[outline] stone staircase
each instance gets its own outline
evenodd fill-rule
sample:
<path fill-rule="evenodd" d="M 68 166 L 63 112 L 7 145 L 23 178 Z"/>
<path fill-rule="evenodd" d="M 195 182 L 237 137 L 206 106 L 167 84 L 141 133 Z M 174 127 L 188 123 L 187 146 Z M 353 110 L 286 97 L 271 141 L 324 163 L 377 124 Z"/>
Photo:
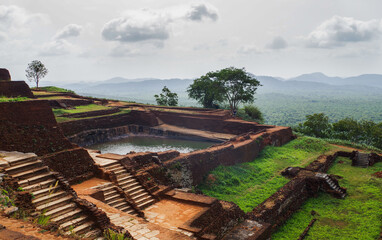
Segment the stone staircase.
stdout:
<path fill-rule="evenodd" d="M 341 189 L 339 185 L 334 182 L 329 176 L 328 174 L 322 173 L 316 173 L 316 176 L 324 180 L 328 186 L 338 194 L 341 198 L 345 198 L 346 194 L 346 192 L 342 189 Z"/>
<path fill-rule="evenodd" d="M 155 200 L 145 188 L 136 180 L 134 176 L 127 171 L 121 163 L 117 162 L 115 162 L 102 166 L 106 169 L 112 171 L 116 174 L 119 187 L 122 188 L 125 193 L 130 196 L 132 200 L 136 203 L 137 207 L 142 210 L 147 207 L 155 203 Z"/>
<path fill-rule="evenodd" d="M 72 196 L 63 190 L 57 181 L 54 174 L 50 171 L 48 167 L 43 165 L 42 161 L 37 158 L 35 154 L 26 154 L 15 152 L 10 152 L 9 165 L 5 170 L 8 175 L 18 180 L 19 185 L 26 191 L 30 191 L 34 197 L 32 201 L 36 208 L 36 213 L 42 213 L 46 216 L 50 217 L 49 221 L 57 223 L 62 231 L 69 235 L 73 233 L 89 238 L 96 238 L 102 235 L 101 230 L 96 227 L 94 222 L 72 201 Z"/>
<path fill-rule="evenodd" d="M 369 154 L 363 153 L 358 152 L 358 153 L 355 158 L 355 161 L 353 163 L 354 166 L 358 166 L 363 168 L 367 168 L 369 165 Z"/>
<path fill-rule="evenodd" d="M 109 183 L 96 188 L 98 188 L 103 191 L 105 199 L 105 203 L 106 203 L 111 206 L 129 214 L 136 215 L 137 215 L 137 213 L 130 205 L 122 195 L 117 191 L 116 187 L 113 183 Z"/>

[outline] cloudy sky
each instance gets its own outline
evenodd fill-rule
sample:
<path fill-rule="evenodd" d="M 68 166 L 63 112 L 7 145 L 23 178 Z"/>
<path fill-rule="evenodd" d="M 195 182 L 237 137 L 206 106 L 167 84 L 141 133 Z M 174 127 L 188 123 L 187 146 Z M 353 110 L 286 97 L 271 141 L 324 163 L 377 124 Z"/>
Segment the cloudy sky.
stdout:
<path fill-rule="evenodd" d="M 382 1 L 378 0 L 245 0 L 219 0 L 197 1 L 171 0 L 143 0 L 137 1 L 115 0 L 111 1 L 103 0 L 0 0 L 0 67 L 8 68 L 11 72 L 13 79 L 25 79 L 25 69 L 28 63 L 35 59 L 41 60 L 49 69 L 47 80 L 57 82 L 98 81 L 118 76 L 129 78 L 190 78 L 197 77 L 209 71 L 216 70 L 229 66 L 242 67 L 257 75 L 267 75 L 285 77 L 292 77 L 300 74 L 320 71 L 331 76 L 349 76 L 367 73 L 382 73 Z"/>

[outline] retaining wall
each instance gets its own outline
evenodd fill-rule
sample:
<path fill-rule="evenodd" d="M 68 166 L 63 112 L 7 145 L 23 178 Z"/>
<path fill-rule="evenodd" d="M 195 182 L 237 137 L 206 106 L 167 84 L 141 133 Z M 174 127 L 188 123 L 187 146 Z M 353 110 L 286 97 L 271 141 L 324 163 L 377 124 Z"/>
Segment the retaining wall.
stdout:
<path fill-rule="evenodd" d="M 270 145 L 280 146 L 288 142 L 294 137 L 291 129 L 286 127 L 279 127 L 260 133 L 251 133 L 245 134 L 234 139 L 223 143 L 215 145 L 209 148 L 185 154 L 182 154 L 178 157 L 167 161 L 163 163 L 163 166 L 154 165 L 146 170 L 147 171 L 164 185 L 169 184 L 169 181 L 176 185 L 183 187 L 190 188 L 202 182 L 205 175 L 220 165 L 232 165 L 244 162 L 252 161 L 257 157 L 259 153 L 265 146 Z"/>
<path fill-rule="evenodd" d="M 94 163 L 87 151 L 73 144 L 65 137 L 60 129 L 57 125 L 54 115 L 47 101 L 44 100 L 40 101 L 32 101 L 16 102 L 0 103 L 0 150 L 8 151 L 31 152 L 35 153 L 42 158 L 49 168 L 61 173 L 72 182 L 79 180 L 83 180 L 88 177 L 92 176 Z"/>
<path fill-rule="evenodd" d="M 159 124 L 156 118 L 152 113 L 143 111 L 137 111 L 133 110 L 129 113 L 110 116 L 98 117 L 89 119 L 85 119 L 73 121 L 70 121 L 59 123 L 60 128 L 61 128 L 66 136 L 72 136 L 79 133 L 95 129 L 105 129 L 118 127 L 125 126 L 131 124 L 143 125 L 151 127 Z"/>
<path fill-rule="evenodd" d="M 0 103 L 0 149 L 6 151 L 34 152 L 39 156 L 73 148 L 73 144 L 66 139 L 61 131 L 57 126 L 57 124 L 48 102 L 49 101 L 34 101 L 14 102 Z"/>
<path fill-rule="evenodd" d="M 24 97 L 33 98 L 34 96 L 29 87 L 24 81 L 0 81 L 0 96 L 13 97 Z"/>
<path fill-rule="evenodd" d="M 236 119 L 225 119 L 219 116 L 209 116 L 211 117 L 201 115 L 185 114 L 172 112 L 158 111 L 152 111 L 157 117 L 165 123 L 171 125 L 193 129 L 203 130 L 221 133 L 234 134 L 236 135 L 241 134 L 248 132 L 256 132 L 261 130 L 271 128 L 275 126 L 264 125 L 260 125 L 254 122 L 250 122 Z"/>

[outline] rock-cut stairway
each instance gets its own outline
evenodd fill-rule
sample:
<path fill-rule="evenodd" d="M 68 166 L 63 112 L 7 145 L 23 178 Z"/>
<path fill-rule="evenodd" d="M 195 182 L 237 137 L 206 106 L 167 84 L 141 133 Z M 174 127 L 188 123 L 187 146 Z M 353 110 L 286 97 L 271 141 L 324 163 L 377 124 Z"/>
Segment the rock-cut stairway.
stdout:
<path fill-rule="evenodd" d="M 145 188 L 136 180 L 134 176 L 127 171 L 121 163 L 117 162 L 115 162 L 102 166 L 105 168 L 115 173 L 117 177 L 118 185 L 126 194 L 130 196 L 135 203 L 136 203 L 138 208 L 142 210 L 147 207 L 155 203 L 155 200 Z"/>
<path fill-rule="evenodd" d="M 30 191 L 34 197 L 32 201 L 36 208 L 36 212 L 42 213 L 46 216 L 50 216 L 49 220 L 58 224 L 65 233 L 69 235 L 73 233 L 89 238 L 96 238 L 102 235 L 102 232 L 96 227 L 94 222 L 78 207 L 76 203 L 72 201 L 72 196 L 63 190 L 53 174 L 48 167 L 43 165 L 42 161 L 37 158 L 35 154 L 26 154 L 15 152 L 10 152 L 9 155 L 10 156 L 9 167 L 5 168 L 5 172 L 10 176 L 18 180 L 19 185 L 26 191 Z"/>
<path fill-rule="evenodd" d="M 106 184 L 101 186 L 97 188 L 103 191 L 105 199 L 105 203 L 106 203 L 111 206 L 129 214 L 136 215 L 137 215 L 136 211 L 135 211 L 121 194 L 117 191 L 116 186 L 112 183 L 108 183 Z"/>
<path fill-rule="evenodd" d="M 341 198 L 345 198 L 346 194 L 346 192 L 337 184 L 330 178 L 328 174 L 322 173 L 316 173 L 316 176 L 324 180 L 327 185 L 333 190 L 338 193 L 339 196 L 341 196 Z"/>

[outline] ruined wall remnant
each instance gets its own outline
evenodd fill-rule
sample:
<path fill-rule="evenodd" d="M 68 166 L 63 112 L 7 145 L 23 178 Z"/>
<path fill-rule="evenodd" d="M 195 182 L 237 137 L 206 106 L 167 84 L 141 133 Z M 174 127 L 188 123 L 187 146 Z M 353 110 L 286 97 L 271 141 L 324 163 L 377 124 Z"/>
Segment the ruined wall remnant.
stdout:
<path fill-rule="evenodd" d="M 152 111 L 155 115 L 165 123 L 171 125 L 193 129 L 203 130 L 220 133 L 235 134 L 235 135 L 242 134 L 248 132 L 256 132 L 260 130 L 274 127 L 275 126 L 261 125 L 254 122 L 250 122 L 236 119 L 225 119 L 219 116 L 214 116 L 192 114 L 185 114 L 173 112 L 163 111 Z"/>
<path fill-rule="evenodd" d="M 82 179 L 92 176 L 94 163 L 92 159 L 89 155 L 86 150 L 79 148 L 66 139 L 58 126 L 52 111 L 47 101 L 25 101 L 21 102 L 12 102 L 0 103 L 0 149 L 6 151 L 32 152 L 42 157 L 43 161 L 50 168 L 63 174 L 65 178 L 74 181 L 77 179 Z"/>
<path fill-rule="evenodd" d="M 98 129 L 105 129 L 125 126 L 130 124 L 134 124 L 148 126 L 150 127 L 159 125 L 156 117 L 152 113 L 143 111 L 138 111 L 132 110 L 130 113 L 111 116 L 98 117 L 89 119 L 85 119 L 81 120 L 64 122 L 60 123 L 59 124 L 65 135 L 66 136 L 72 136 L 79 133 L 91 130 Z"/>
<path fill-rule="evenodd" d="M 276 129 L 270 129 L 261 133 L 249 133 L 238 137 L 224 143 L 215 145 L 209 148 L 179 155 L 178 157 L 163 163 L 163 166 L 153 166 L 146 170 L 157 179 L 162 179 L 170 178 L 170 181 L 179 186 L 189 188 L 202 182 L 205 175 L 220 165 L 232 165 L 245 162 L 253 161 L 264 147 L 268 145 L 274 145 L 279 146 L 288 142 L 294 137 L 291 129 L 286 127 L 280 127 Z M 166 181 L 161 183 L 164 184 L 169 183 Z"/>
<path fill-rule="evenodd" d="M 9 72 L 8 70 L 4 68 L 0 68 L 0 82 L 7 81 L 11 81 L 11 77 Z"/>
<path fill-rule="evenodd" d="M 24 97 L 33 98 L 34 96 L 29 87 L 24 81 L 11 81 L 11 77 L 9 72 L 8 70 L 4 68 L 0 68 L 0 96 L 11 97 Z"/>
<path fill-rule="evenodd" d="M 29 87 L 24 81 L 0 81 L 0 96 L 11 97 L 24 97 L 33 98 L 34 96 Z"/>

